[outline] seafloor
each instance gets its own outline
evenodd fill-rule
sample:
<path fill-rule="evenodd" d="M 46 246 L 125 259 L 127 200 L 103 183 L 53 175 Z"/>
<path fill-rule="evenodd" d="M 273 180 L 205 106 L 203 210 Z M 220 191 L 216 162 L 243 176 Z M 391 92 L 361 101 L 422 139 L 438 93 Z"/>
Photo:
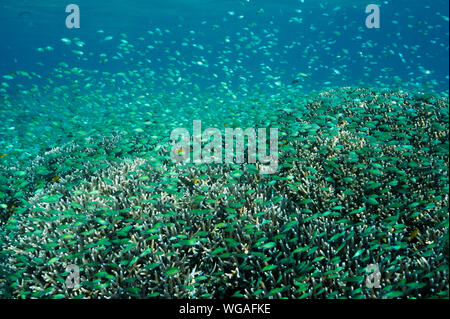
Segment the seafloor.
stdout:
<path fill-rule="evenodd" d="M 254 92 L 245 98 L 211 96 L 198 92 L 198 98 L 167 95 L 132 94 L 119 100 L 114 94 L 77 95 L 76 99 L 84 105 L 74 106 L 68 90 L 48 92 L 49 98 L 33 107 L 1 109 L 0 118 L 5 125 L 1 131 L 0 188 L 0 298 L 209 298 L 241 297 L 250 298 L 449 298 L 449 215 L 448 210 L 449 98 L 415 92 L 349 87 L 304 95 L 294 87 L 268 96 Z M 279 131 L 279 169 L 275 175 L 260 175 L 257 164 L 174 164 L 170 158 L 170 131 L 175 127 L 191 128 L 195 119 L 202 119 L 202 127 L 277 127 Z M 377 264 L 381 275 L 379 288 L 366 287 L 366 267 Z M 66 265 L 80 266 L 80 286 L 66 287 Z M 3 100 L 3 105 L 13 106 L 16 101 L 13 96 Z M 55 103 L 63 98 L 69 103 Z"/>

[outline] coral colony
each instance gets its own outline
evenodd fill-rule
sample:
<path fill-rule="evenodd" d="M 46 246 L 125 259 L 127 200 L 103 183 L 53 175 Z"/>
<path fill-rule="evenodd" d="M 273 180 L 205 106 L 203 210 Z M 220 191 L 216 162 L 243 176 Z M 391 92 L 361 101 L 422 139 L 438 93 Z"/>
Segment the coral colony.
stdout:
<path fill-rule="evenodd" d="M 158 138 L 143 131 L 133 136 L 121 134 L 85 137 L 41 153 L 27 167 L 3 166 L 2 182 L 4 242 L 1 267 L 6 276 L 1 279 L 3 296 L 24 297 L 115 298 L 121 297 L 218 298 L 237 296 L 252 298 L 348 297 L 355 298 L 410 296 L 427 297 L 446 294 L 448 290 L 448 99 L 390 91 L 374 91 L 349 87 L 320 93 L 313 97 L 301 97 L 295 89 L 286 91 L 297 100 L 290 108 L 271 109 L 270 121 L 280 129 L 279 168 L 275 174 L 261 174 L 256 164 L 172 162 L 173 141 L 162 135 Z M 367 265 L 379 266 L 381 289 L 369 288 L 364 285 Z M 65 286 L 67 264 L 79 265 L 80 284 L 72 289 Z M 136 119 L 145 115 L 136 109 Z"/>

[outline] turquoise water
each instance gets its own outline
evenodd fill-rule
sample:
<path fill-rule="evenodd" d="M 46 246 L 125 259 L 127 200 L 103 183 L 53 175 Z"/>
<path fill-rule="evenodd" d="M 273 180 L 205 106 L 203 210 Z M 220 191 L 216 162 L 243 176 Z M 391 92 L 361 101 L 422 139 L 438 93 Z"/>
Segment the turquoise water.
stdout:
<path fill-rule="evenodd" d="M 78 1 L 81 28 L 67 29 L 65 6 L 61 1 L 5 1 L 0 2 L 0 212 L 0 298 L 359 298 L 448 298 L 448 38 L 448 1 L 383 1 L 376 3 L 380 9 L 380 28 L 367 28 L 365 1 L 264 0 L 220 1 Z M 230 163 L 224 162 L 227 152 L 218 154 L 216 163 L 196 163 L 194 121 L 201 121 L 200 135 L 209 127 L 224 135 L 227 129 L 277 129 L 277 138 L 265 146 L 276 145 L 276 171 L 272 174 L 262 174 L 262 153 L 252 163 L 250 138 L 244 141 L 244 164 L 233 157 Z M 184 150 L 171 135 L 174 129 L 184 129 L 191 139 Z M 71 264 L 77 269 L 74 288 L 66 280 L 75 276 L 66 269 Z M 186 155 L 184 163 L 173 161 L 173 154 Z M 255 146 L 268 142 L 257 133 Z M 379 285 L 371 286 L 371 280 L 379 275 Z M 376 265 L 376 276 L 366 271 Z M 200 148 L 205 145 L 210 139 L 204 135 Z"/>

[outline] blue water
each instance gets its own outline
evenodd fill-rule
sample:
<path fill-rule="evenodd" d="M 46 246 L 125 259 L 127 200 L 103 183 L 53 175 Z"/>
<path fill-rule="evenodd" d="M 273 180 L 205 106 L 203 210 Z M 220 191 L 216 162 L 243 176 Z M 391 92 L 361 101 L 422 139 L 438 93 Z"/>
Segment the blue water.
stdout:
<path fill-rule="evenodd" d="M 33 71 L 45 77 L 60 61 L 83 68 L 114 72 L 119 72 L 133 67 L 129 59 L 141 60 L 145 58 L 132 52 L 125 59 L 115 60 L 109 59 L 109 63 L 101 64 L 96 56 L 102 53 L 115 54 L 122 32 L 136 50 L 143 50 L 156 39 L 158 45 L 144 57 L 152 61 L 148 66 L 156 72 L 156 78 L 165 76 L 170 67 L 182 69 L 182 75 L 203 88 L 224 80 L 235 88 L 242 84 L 272 84 L 278 80 L 284 84 L 290 84 L 299 72 L 308 73 L 309 79 L 300 83 L 306 90 L 323 88 L 329 86 L 368 85 L 424 88 L 440 92 L 448 88 L 448 0 L 414 1 L 400 0 L 379 2 L 381 27 L 377 29 L 368 29 L 365 25 L 367 1 L 296 1 L 292 0 L 270 1 L 192 1 L 169 0 L 165 1 L 132 1 L 125 4 L 120 1 L 79 1 L 81 29 L 69 29 L 65 28 L 65 3 L 61 1 L 46 1 L 43 5 L 32 1 L 2 1 L 0 15 L 0 36 L 2 43 L 0 50 L 0 74 L 6 74 L 20 70 Z M 81 49 L 89 60 L 83 61 L 71 51 L 75 46 L 67 46 L 59 40 L 64 37 L 71 39 L 77 37 L 87 44 Z M 200 67 L 194 63 L 203 57 L 210 67 Z M 36 52 L 37 47 L 53 46 L 54 51 Z M 181 54 L 171 64 L 168 59 L 176 50 Z M 149 35 L 147 31 L 160 29 L 163 35 Z M 252 36 L 256 37 L 251 48 L 246 48 Z M 114 40 L 102 42 L 103 37 L 112 35 Z M 267 79 L 267 75 L 275 76 L 276 80 Z M 192 45 L 203 45 L 203 50 Z"/>

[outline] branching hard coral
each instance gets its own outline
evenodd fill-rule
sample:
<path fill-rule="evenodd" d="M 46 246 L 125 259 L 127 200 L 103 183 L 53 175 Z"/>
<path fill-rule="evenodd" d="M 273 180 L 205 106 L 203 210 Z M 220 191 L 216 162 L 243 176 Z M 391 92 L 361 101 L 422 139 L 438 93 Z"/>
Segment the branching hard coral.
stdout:
<path fill-rule="evenodd" d="M 431 104 L 399 92 L 374 93 L 368 90 L 346 88 L 320 94 L 309 102 L 277 113 L 278 122 L 284 127 L 284 142 L 280 142 L 280 168 L 276 175 L 260 175 L 255 164 L 196 165 L 171 163 L 167 144 L 150 152 L 145 157 L 133 156 L 117 159 L 106 154 L 115 148 L 108 147 L 95 165 L 88 162 L 71 172 L 61 175 L 57 182 L 48 182 L 27 197 L 29 204 L 21 213 L 13 213 L 7 224 L 2 256 L 8 276 L 0 285 L 13 296 L 39 298 L 59 296 L 94 298 L 221 298 L 235 296 L 250 298 L 318 298 L 427 297 L 448 295 L 448 114 L 443 109 L 448 106 L 448 100 L 437 99 Z M 365 288 L 366 268 L 372 263 L 380 268 L 382 289 Z M 65 286 L 67 264 L 80 266 L 80 286 L 72 289 Z M 57 161 L 59 165 L 79 152 L 76 145 Z M 99 153 L 93 146 L 88 152 Z"/>

